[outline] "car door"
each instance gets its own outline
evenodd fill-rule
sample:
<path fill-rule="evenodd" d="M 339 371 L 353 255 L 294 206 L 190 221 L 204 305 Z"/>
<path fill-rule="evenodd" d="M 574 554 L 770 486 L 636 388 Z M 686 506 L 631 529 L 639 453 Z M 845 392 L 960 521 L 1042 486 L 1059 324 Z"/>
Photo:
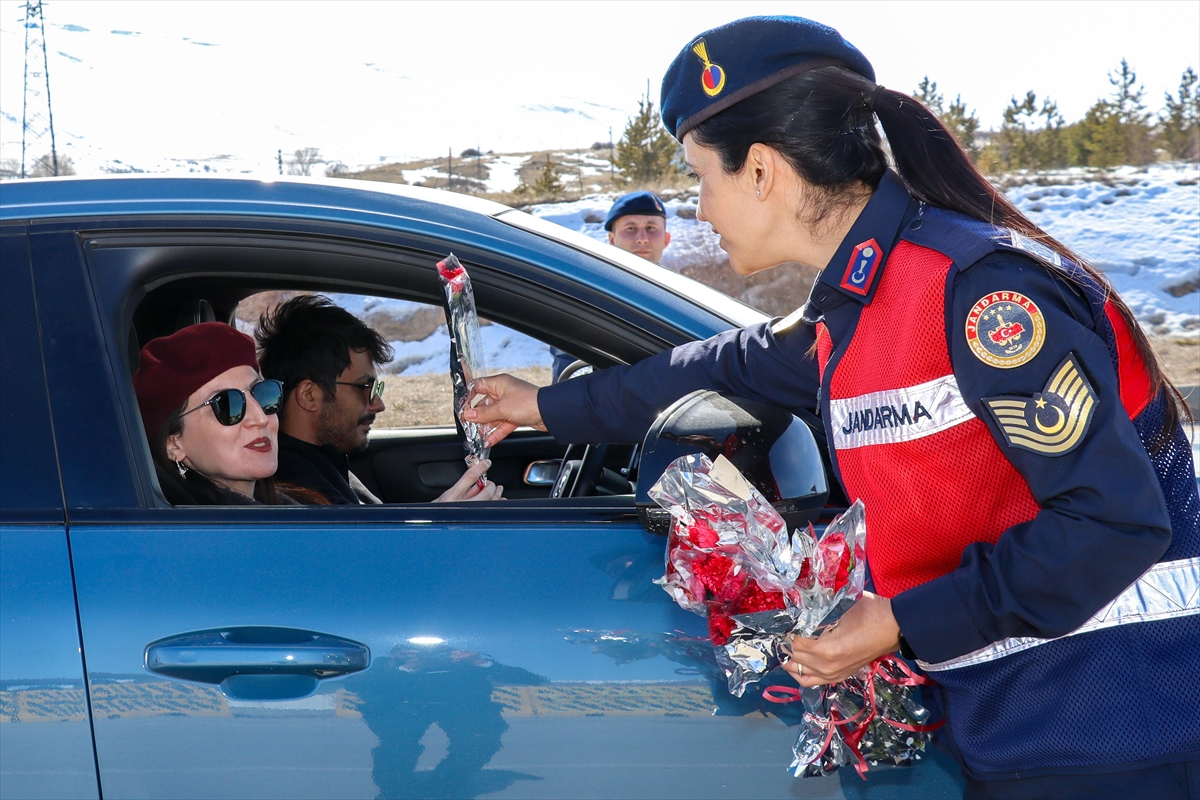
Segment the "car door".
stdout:
<path fill-rule="evenodd" d="M 63 508 L 63 497 L 55 451 L 27 243 L 24 226 L 7 225 L 0 229 L 0 387 L 0 548 L 0 798 L 96 798 L 98 790 Z"/>
<path fill-rule="evenodd" d="M 50 378 L 62 457 L 77 594 L 102 789 L 106 797 L 495 797 L 826 796 L 833 784 L 797 783 L 785 772 L 799 712 L 752 697 L 732 698 L 715 670 L 700 618 L 680 610 L 651 580 L 661 574 L 664 540 L 641 530 L 629 496 L 561 501 L 521 500 L 489 504 L 421 504 L 351 507 L 169 508 L 144 479 L 146 446 L 131 407 L 123 343 L 94 320 L 75 318 L 51 344 L 58 371 L 106 372 L 115 391 L 84 410 L 56 400 L 66 388 Z M 86 295 L 112 278 L 89 273 L 78 236 L 47 230 L 33 251 L 40 266 L 61 276 L 57 292 L 38 307 L 55 325 L 71 295 Z M 899 781 L 925 781 L 924 789 L 954 786 L 944 773 L 932 770 Z M 83 435 L 96 422 L 112 428 L 111 438 Z"/>

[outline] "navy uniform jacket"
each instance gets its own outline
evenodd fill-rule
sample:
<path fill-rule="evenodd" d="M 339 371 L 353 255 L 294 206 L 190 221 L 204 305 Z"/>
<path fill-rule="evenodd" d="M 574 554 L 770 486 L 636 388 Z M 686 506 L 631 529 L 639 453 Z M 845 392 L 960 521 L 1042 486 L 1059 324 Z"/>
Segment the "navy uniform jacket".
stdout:
<path fill-rule="evenodd" d="M 546 428 L 562 442 L 640 441 L 657 414 L 681 396 L 698 389 L 713 389 L 823 416 L 831 444 L 836 438 L 830 424 L 829 385 L 822 386 L 815 351 L 817 320 L 824 323 L 835 342 L 850 336 L 887 268 L 886 258 L 878 264 L 864 294 L 845 290 L 843 270 L 857 244 L 874 238 L 889 255 L 900 240 L 934 249 L 954 260 L 946 285 L 945 330 L 926 330 L 927 340 L 910 342 L 909 347 L 946 346 L 964 403 L 988 427 L 1005 457 L 1021 475 L 1041 509 L 1032 520 L 1010 528 L 994 543 L 980 542 L 967 546 L 957 569 L 894 596 L 892 608 L 909 645 L 923 663 L 947 662 L 1013 638 L 1055 639 L 1076 630 L 1162 559 L 1198 556 L 1200 509 L 1188 445 L 1181 429 L 1174 431 L 1165 454 L 1153 462 L 1146 445 L 1166 400 L 1161 394 L 1137 425 L 1124 408 L 1100 297 L 1093 296 L 1027 253 L 997 244 L 985 225 L 922 205 L 909 196 L 897 178 L 889 172 L 816 283 L 803 314 L 684 345 L 629 366 L 614 368 L 539 390 L 538 403 Z M 1010 444 L 996 416 L 985 407 L 984 398 L 1036 395 L 1047 387 L 1048 368 L 1073 355 L 1099 398 L 1079 445 L 1067 454 L 1051 458 Z M 961 331 L 978 299 L 1001 289 L 1036 298 L 1048 331 L 1038 359 L 1016 368 L 996 369 L 974 355 Z M 979 777 L 998 777 L 1008 769 L 966 766 Z M 933 482 L 926 488 L 935 498 L 940 488 Z M 1191 670 L 1197 669 L 1197 653 L 1190 654 Z"/>

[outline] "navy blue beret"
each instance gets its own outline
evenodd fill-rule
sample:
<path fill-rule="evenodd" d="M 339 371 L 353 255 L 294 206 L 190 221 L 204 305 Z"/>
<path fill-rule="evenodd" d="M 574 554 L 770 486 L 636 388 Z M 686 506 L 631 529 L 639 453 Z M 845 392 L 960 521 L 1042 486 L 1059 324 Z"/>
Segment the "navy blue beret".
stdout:
<path fill-rule="evenodd" d="M 614 224 L 620 217 L 631 215 L 641 215 L 666 217 L 665 209 L 661 200 L 651 191 L 639 191 L 622 196 L 615 201 L 608 214 L 604 226 L 605 231 L 611 231 Z"/>
<path fill-rule="evenodd" d="M 832 28 L 807 19 L 791 16 L 759 16 L 744 18 L 710 30 L 693 39 L 675 58 L 664 76 L 661 93 L 661 109 L 665 127 L 677 139 L 702 122 L 742 100 L 804 71 L 824 66 L 840 65 L 874 81 L 874 70 L 864 55 Z"/>

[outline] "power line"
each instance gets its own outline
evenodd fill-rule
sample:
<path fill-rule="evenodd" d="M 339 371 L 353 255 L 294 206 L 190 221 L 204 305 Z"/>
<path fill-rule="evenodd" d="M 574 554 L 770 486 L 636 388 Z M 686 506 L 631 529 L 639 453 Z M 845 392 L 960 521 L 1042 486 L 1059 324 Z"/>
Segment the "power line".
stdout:
<path fill-rule="evenodd" d="M 25 50 L 21 178 L 29 177 L 32 172 L 38 175 L 59 175 L 59 165 L 57 155 L 52 113 L 43 12 L 43 3 L 39 0 L 27 0 L 25 7 Z M 30 157 L 30 153 L 41 153 L 48 138 L 49 153 Z"/>

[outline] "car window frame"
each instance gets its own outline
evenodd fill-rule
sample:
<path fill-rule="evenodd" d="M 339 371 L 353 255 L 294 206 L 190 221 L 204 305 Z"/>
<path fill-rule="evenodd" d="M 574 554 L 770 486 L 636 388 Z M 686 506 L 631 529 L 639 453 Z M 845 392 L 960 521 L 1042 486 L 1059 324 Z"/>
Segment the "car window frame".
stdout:
<path fill-rule="evenodd" d="M 321 255 L 331 246 L 347 248 L 351 254 L 383 252 L 395 260 L 418 259 L 423 266 L 439 250 L 454 249 L 467 264 L 490 262 L 490 266 L 476 273 L 495 288 L 497 275 L 510 281 L 500 291 L 519 286 L 522 278 L 503 269 L 509 263 L 521 263 L 511 256 L 421 237 L 416 248 L 411 241 L 394 242 L 394 232 L 321 222 L 313 226 L 290 218 L 268 226 L 262 219 L 223 218 L 219 227 L 212 221 L 149 220 L 130 227 L 128 221 L 114 221 L 110 227 L 93 225 L 78 233 L 84 252 L 115 374 L 132 376 L 125 342 L 134 311 L 150 289 L 202 274 L 166 270 L 169 274 L 157 276 L 152 268 L 124 278 L 98 275 L 95 252 L 114 247 L 146 250 L 230 242 L 227 246 L 287 246 L 285 250 L 308 251 Z M 377 507 L 307 508 L 332 522 L 348 518 L 373 522 L 423 520 L 472 522 L 481 519 L 560 523 L 567 517 L 578 521 L 636 519 L 631 498 L 616 509 L 610 499 L 578 498 L 567 501 L 528 500 L 497 503 L 441 503 L 433 513 L 429 503 L 388 504 L 384 513 Z M 620 298 L 588 286 L 563 280 L 558 287 L 532 286 L 540 299 L 549 291 L 571 304 L 589 309 L 595 324 L 638 331 L 642 339 L 635 344 L 650 353 L 696 338 L 684 329 L 653 317 Z M 206 512 L 195 507 L 175 507 L 166 502 L 153 469 L 147 440 L 143 433 L 130 377 L 118 387 L 132 450 L 143 452 L 144 459 L 137 467 L 141 480 L 141 508 L 80 509 L 71 516 L 80 521 L 142 518 L 145 511 L 157 522 L 209 519 Z M 335 287 L 337 279 L 324 276 L 313 289 L 436 302 L 435 296 L 384 286 L 351 282 Z M 219 518 L 232 522 L 295 519 L 284 506 L 268 514 L 263 507 L 219 507 Z M 491 311 L 489 318 L 545 341 L 536 331 L 523 331 L 520 320 Z M 695 309 L 712 319 L 714 332 L 730 323 L 699 306 Z M 625 362 L 620 356 L 604 351 L 596 360 L 605 365 Z M 650 282 L 644 281 L 647 294 L 669 291 Z M 163 515 L 161 511 L 184 512 Z"/>
<path fill-rule="evenodd" d="M 5 342 L 5 368 L 16 370 L 14 375 L 4 375 L 4 390 L 13 389 L 6 403 L 5 416 L 14 411 L 23 417 L 5 423 L 6 433 L 15 433 L 22 442 L 8 442 L 18 447 L 6 447 L 2 456 L 7 463 L 3 473 L 19 472 L 23 483 L 33 478 L 41 495 L 34 504 L 28 502 L 30 493 L 6 483 L 0 490 L 5 497 L 0 507 L 0 524 L 64 525 L 66 521 L 65 510 L 66 504 L 46 371 L 35 276 L 30 255 L 27 228 L 21 224 L 6 223 L 0 226 L 0 241 L 6 254 L 3 284 L 7 290 L 4 296 L 4 328 L 21 323 L 9 333 L 17 333 L 16 341 L 7 336 Z M 14 464 L 18 457 L 34 459 L 35 463 Z M 20 502 L 14 506 L 14 492 L 18 495 Z"/>

